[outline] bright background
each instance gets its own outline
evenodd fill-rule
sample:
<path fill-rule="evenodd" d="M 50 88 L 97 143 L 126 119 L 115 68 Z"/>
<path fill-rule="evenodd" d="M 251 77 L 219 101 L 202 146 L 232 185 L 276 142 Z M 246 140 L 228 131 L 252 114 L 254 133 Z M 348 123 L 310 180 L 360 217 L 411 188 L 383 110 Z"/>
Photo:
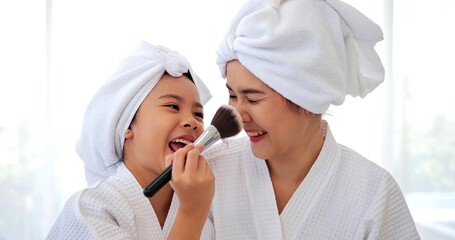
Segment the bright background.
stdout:
<path fill-rule="evenodd" d="M 188 1 L 180 0 L 153 1 L 139 0 L 83 0 L 75 1 L 53 0 L 0 0 L 0 239 L 44 239 L 68 197 L 86 185 L 82 165 L 74 149 L 79 134 L 86 105 L 95 91 L 114 71 L 121 58 L 131 53 L 141 40 L 168 46 L 186 56 L 195 70 L 210 88 L 214 97 L 206 107 L 206 119 L 210 121 L 217 107 L 227 102 L 227 93 L 215 62 L 215 50 L 241 0 Z M 385 40 L 376 46 L 386 68 L 386 81 L 364 99 L 348 98 L 343 106 L 331 108 L 326 117 L 338 141 L 354 149 L 391 172 L 404 192 L 422 239 L 455 239 L 455 111 L 454 82 L 455 0 L 399 0 L 348 0 L 352 4 L 384 28 Z"/>

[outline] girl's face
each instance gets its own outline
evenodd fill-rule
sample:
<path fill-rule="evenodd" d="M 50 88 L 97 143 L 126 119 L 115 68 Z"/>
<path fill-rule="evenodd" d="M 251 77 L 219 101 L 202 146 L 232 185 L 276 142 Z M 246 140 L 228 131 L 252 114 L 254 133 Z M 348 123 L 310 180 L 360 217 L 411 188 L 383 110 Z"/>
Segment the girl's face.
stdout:
<path fill-rule="evenodd" d="M 165 167 L 165 157 L 187 144 L 194 142 L 203 131 L 204 127 L 203 122 L 203 108 L 199 100 L 199 95 L 195 84 L 185 76 L 175 78 L 165 74 L 163 76 L 141 104 L 131 125 L 129 133 L 125 133 L 125 163 L 130 170 L 136 175 L 144 170 L 148 173 L 155 175 L 160 174 Z"/>
<path fill-rule="evenodd" d="M 256 157 L 273 161 L 274 159 L 289 160 L 299 157 L 301 151 L 300 146 L 304 139 L 308 124 L 304 110 L 300 108 L 297 112 L 289 107 L 286 99 L 265 84 L 248 70 L 237 60 L 233 60 L 227 64 L 227 86 L 229 93 L 229 104 L 237 109 L 241 115 L 245 131 L 250 139 L 252 151 Z"/>

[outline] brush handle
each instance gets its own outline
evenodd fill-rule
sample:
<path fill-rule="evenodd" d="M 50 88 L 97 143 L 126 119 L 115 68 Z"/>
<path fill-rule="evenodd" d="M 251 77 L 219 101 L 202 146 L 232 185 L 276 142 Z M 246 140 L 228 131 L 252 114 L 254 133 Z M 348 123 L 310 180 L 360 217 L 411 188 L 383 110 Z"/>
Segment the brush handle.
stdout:
<path fill-rule="evenodd" d="M 149 184 L 143 191 L 144 195 L 149 198 L 153 196 L 165 185 L 171 180 L 172 174 L 172 162 L 168 167 Z M 212 125 L 210 125 L 198 138 L 194 143 L 194 145 L 204 145 L 204 149 L 205 149 L 212 145 L 221 138 L 219 133 L 217 129 Z"/>
<path fill-rule="evenodd" d="M 160 175 L 155 178 L 155 180 L 150 183 L 143 191 L 144 195 L 149 198 L 156 194 L 161 188 L 171 180 L 172 174 L 172 162 Z"/>

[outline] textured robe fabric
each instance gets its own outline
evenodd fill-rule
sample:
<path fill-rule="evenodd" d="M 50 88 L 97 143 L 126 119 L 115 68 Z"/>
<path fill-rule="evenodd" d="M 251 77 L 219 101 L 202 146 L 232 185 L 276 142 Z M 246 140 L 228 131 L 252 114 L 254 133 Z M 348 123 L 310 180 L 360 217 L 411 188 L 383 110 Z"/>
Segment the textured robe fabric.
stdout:
<path fill-rule="evenodd" d="M 172 227 L 178 208 L 178 197 L 174 195 L 168 215 L 163 228 L 161 228 L 157 217 L 147 198 L 143 195 L 141 187 L 134 177 L 122 162 L 117 169 L 116 174 L 103 181 L 99 182 L 94 185 L 75 194 L 69 199 L 46 239 L 130 239 L 166 239 Z M 205 233 L 211 233 L 208 228 L 204 227 Z M 211 238 L 209 234 L 202 238 Z M 212 227 L 211 223 L 205 226 Z"/>
<path fill-rule="evenodd" d="M 348 148 L 337 143 L 328 129 L 325 142 L 319 156 L 309 172 L 285 207 L 281 214 L 278 213 L 272 184 L 265 161 L 254 157 L 248 138 L 228 139 L 226 143 L 217 144 L 203 154 L 209 160 L 215 175 L 216 183 L 216 190 L 211 213 L 213 215 L 216 239 L 309 239 L 313 240 L 322 239 L 420 239 L 413 220 L 400 188 L 387 171 Z"/>

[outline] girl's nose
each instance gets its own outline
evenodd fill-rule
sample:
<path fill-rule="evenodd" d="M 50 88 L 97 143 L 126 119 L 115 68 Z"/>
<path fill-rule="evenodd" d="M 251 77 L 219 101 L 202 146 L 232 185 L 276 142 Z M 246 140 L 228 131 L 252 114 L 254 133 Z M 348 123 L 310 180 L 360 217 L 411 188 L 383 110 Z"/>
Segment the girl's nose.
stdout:
<path fill-rule="evenodd" d="M 192 130 L 196 130 L 198 128 L 199 124 L 197 120 L 193 117 L 189 117 L 186 119 L 185 120 L 183 124 L 184 127 L 188 127 L 194 129 Z"/>

